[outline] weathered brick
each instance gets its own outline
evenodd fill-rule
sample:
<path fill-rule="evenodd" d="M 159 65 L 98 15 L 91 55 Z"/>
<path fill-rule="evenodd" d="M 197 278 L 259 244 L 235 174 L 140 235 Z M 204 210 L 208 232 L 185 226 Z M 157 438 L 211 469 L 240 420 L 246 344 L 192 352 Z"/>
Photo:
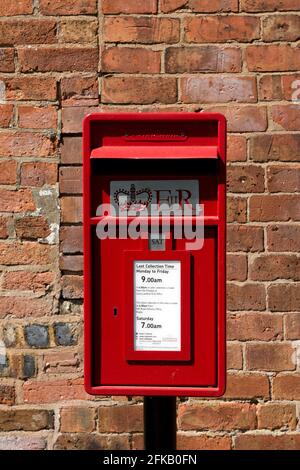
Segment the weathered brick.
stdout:
<path fill-rule="evenodd" d="M 102 54 L 102 70 L 105 72 L 137 73 L 160 73 L 161 54 L 160 51 L 154 51 L 154 50 L 137 47 L 120 47 L 115 46 L 111 47 L 105 48 Z"/>
<path fill-rule="evenodd" d="M 237 222 L 241 223 L 246 222 L 247 218 L 247 203 L 246 198 L 244 198 L 233 196 L 227 198 L 227 221 L 228 223 Z"/>
<path fill-rule="evenodd" d="M 262 285 L 248 283 L 248 284 L 241 285 L 230 283 L 227 288 L 228 292 L 227 301 L 228 309 L 233 311 L 242 310 L 265 310 L 266 304 L 265 295 L 265 287 Z"/>
<path fill-rule="evenodd" d="M 269 192 L 300 192 L 300 165 L 286 165 L 275 165 L 267 167 L 267 184 Z"/>
<path fill-rule="evenodd" d="M 298 284 L 283 284 L 283 283 L 271 285 L 268 289 L 269 309 L 272 311 L 280 311 L 284 312 L 291 311 L 298 311 L 300 308 L 300 292 Z"/>
<path fill-rule="evenodd" d="M 300 280 L 300 259 L 296 255 L 276 254 L 272 254 L 263 254 L 251 259 L 249 267 L 249 278 L 253 280 L 264 281 L 271 281 L 279 279 L 283 279 Z"/>
<path fill-rule="evenodd" d="M 53 411 L 34 409 L 16 409 L 12 410 L 2 410 L 0 416 L 0 431 L 11 431 L 15 430 L 20 431 L 39 431 L 45 429 L 50 429 L 54 427 L 54 415 Z"/>
<path fill-rule="evenodd" d="M 59 322 L 61 323 L 55 323 L 53 327 L 54 329 L 54 333 L 55 341 L 58 346 L 71 346 L 77 344 L 78 338 L 78 325 L 73 323 L 65 323 Z"/>
<path fill-rule="evenodd" d="M 47 444 L 45 438 L 41 437 L 31 436 L 17 436 L 7 435 L 0 437 L 0 450 L 11 450 L 15 451 L 26 450 L 44 450 Z"/>
<path fill-rule="evenodd" d="M 77 106 L 75 110 L 74 107 L 66 107 L 62 109 L 62 126 L 63 132 L 68 134 L 77 133 L 82 133 L 82 121 L 84 117 L 88 114 L 96 112 L 100 112 L 100 108 L 94 107 L 87 107 Z M 82 159 L 80 159 L 80 163 L 82 163 Z M 82 155 L 82 150 L 81 153 Z M 73 162 L 68 162 L 71 163 Z"/>
<path fill-rule="evenodd" d="M 242 42 L 248 42 L 259 38 L 259 34 L 260 26 L 259 19 L 253 16 L 243 16 L 232 15 L 228 16 L 194 16 L 185 18 L 184 22 L 185 38 L 186 42 L 196 42 L 200 43 L 217 42 L 237 41 Z"/>
<path fill-rule="evenodd" d="M 287 340 L 299 340 L 300 334 L 300 317 L 299 313 L 292 313 L 285 315 L 285 335 Z"/>
<path fill-rule="evenodd" d="M 0 296 L 0 318 L 15 318 L 38 317 L 52 314 L 53 309 L 50 301 L 43 299 L 21 297 L 5 296 L 6 297 Z"/>
<path fill-rule="evenodd" d="M 283 99 L 282 84 L 280 75 L 276 75 L 272 74 L 273 75 L 264 75 L 259 77 L 258 84 L 258 92 L 260 100 L 270 101 L 275 100 L 279 100 Z"/>
<path fill-rule="evenodd" d="M 28 240 L 40 238 L 46 238 L 50 233 L 50 228 L 48 223 L 45 217 L 41 216 L 34 216 L 30 217 L 23 217 L 15 220 L 15 225 L 16 233 L 19 238 L 24 239 L 28 239 Z"/>
<path fill-rule="evenodd" d="M 19 122 L 19 127 L 23 128 L 42 129 L 55 129 L 57 126 L 57 110 L 53 107 L 47 107 L 25 106 L 18 106 Z"/>
<path fill-rule="evenodd" d="M 242 345 L 235 342 L 229 343 L 231 342 L 227 342 L 227 368 L 230 370 L 241 370 L 243 367 L 243 356 Z"/>
<path fill-rule="evenodd" d="M 98 84 L 96 76 L 73 76 L 71 77 L 63 77 L 61 80 L 61 97 L 63 106 L 81 106 L 98 105 Z"/>
<path fill-rule="evenodd" d="M 0 161 L 0 184 L 4 184 L 11 185 L 15 184 L 17 180 L 17 162 L 15 161 Z"/>
<path fill-rule="evenodd" d="M 77 137 L 75 136 L 73 137 L 64 137 L 63 140 L 61 147 L 61 163 L 64 164 L 75 164 L 82 163 L 82 141 L 81 137 Z"/>
<path fill-rule="evenodd" d="M 148 44 L 161 43 L 174 43 L 178 42 L 180 33 L 180 23 L 178 19 L 141 16 L 141 17 L 120 16 L 118 17 L 106 17 L 104 20 L 104 25 L 103 38 L 104 42 L 115 42 L 138 43 Z"/>
<path fill-rule="evenodd" d="M 179 9 L 183 8 L 188 4 L 188 0 L 161 0 L 160 3 L 160 8 L 163 13 L 166 13 L 173 12 Z M 108 1 L 110 0 L 106 0 Z"/>
<path fill-rule="evenodd" d="M 300 400 L 300 375 L 298 374 L 285 373 L 285 374 L 282 373 L 273 378 L 273 398 L 276 400 Z"/>
<path fill-rule="evenodd" d="M 26 379 L 34 377 L 36 374 L 36 364 L 35 359 L 34 357 L 27 354 L 23 356 L 23 374 L 22 378 L 24 378 Z"/>
<path fill-rule="evenodd" d="M 130 450 L 129 435 L 117 435 L 115 434 L 103 435 L 88 433 L 83 433 L 73 434 L 65 433 L 59 435 L 54 445 L 54 450 L 83 450 L 81 449 L 90 450 L 122 450 L 120 451 Z"/>
<path fill-rule="evenodd" d="M 251 373 L 229 373 L 227 376 L 227 385 L 225 394 L 223 398 L 236 399 L 248 399 L 253 400 L 257 398 L 269 398 L 270 394 L 270 387 L 268 377 L 267 375 Z"/>
<path fill-rule="evenodd" d="M 71 255 L 67 256 L 61 256 L 59 260 L 60 269 L 63 271 L 78 272 L 82 272 L 83 270 L 83 256 L 81 255 Z"/>
<path fill-rule="evenodd" d="M 247 259 L 246 255 L 227 254 L 227 279 L 229 280 L 244 281 L 247 279 Z"/>
<path fill-rule="evenodd" d="M 13 405 L 15 402 L 15 390 L 14 386 L 10 385 L 2 384 L 1 382 L 0 387 L 0 404 L 3 405 Z"/>
<path fill-rule="evenodd" d="M 33 272 L 21 271 L 11 271 L 3 273 L 2 286 L 3 289 L 12 290 L 18 290 L 40 292 L 44 293 L 49 289 L 52 284 L 54 280 L 54 273 L 50 272 Z"/>
<path fill-rule="evenodd" d="M 21 165 L 21 185 L 24 186 L 40 187 L 46 185 L 54 185 L 57 181 L 57 163 L 35 162 L 26 162 Z"/>
<path fill-rule="evenodd" d="M 70 373 L 78 371 L 79 365 L 80 365 L 80 361 L 78 357 L 78 354 L 71 351 L 65 351 L 61 349 L 54 352 L 49 352 L 45 353 L 42 357 L 42 369 L 44 373 L 49 374 Z"/>
<path fill-rule="evenodd" d="M 8 48 L 0 48 L 0 72 L 14 72 L 15 70 L 14 57 L 14 48 L 10 48 L 6 47 Z"/>
<path fill-rule="evenodd" d="M 256 165 L 251 165 L 229 165 L 227 173 L 227 187 L 229 192 L 243 193 L 256 192 L 254 193 L 264 192 L 264 182 L 265 172 L 263 167 Z"/>
<path fill-rule="evenodd" d="M 177 449 L 180 450 L 231 450 L 231 441 L 230 437 L 224 436 L 208 436 L 201 434 L 197 435 L 188 433 L 181 433 L 180 430 L 177 434 Z"/>
<path fill-rule="evenodd" d="M 177 97 L 177 88 L 176 79 L 172 77 L 122 77 L 111 76 L 103 79 L 102 101 L 105 103 L 140 104 L 153 104 L 158 102 L 166 104 L 176 103 Z"/>
<path fill-rule="evenodd" d="M 241 7 L 243 11 L 252 12 L 280 11 L 298 10 L 299 8 L 298 0 L 241 0 Z"/>
<path fill-rule="evenodd" d="M 66 433 L 71 432 L 77 432 L 75 433 L 84 432 L 91 432 L 95 430 L 96 421 L 95 410 L 94 408 L 74 407 L 65 407 L 61 409 L 60 416 L 60 431 Z"/>
<path fill-rule="evenodd" d="M 66 226 L 61 228 L 60 232 L 61 252 L 67 254 L 82 253 L 83 249 L 83 231 L 82 227 L 76 226 Z"/>
<path fill-rule="evenodd" d="M 67 275 L 63 276 L 61 281 L 62 287 L 62 292 L 63 298 L 70 299 L 76 299 L 83 298 L 83 280 L 82 276 L 70 275 Z"/>
<path fill-rule="evenodd" d="M 267 42 L 270 41 L 297 41 L 300 37 L 300 16 L 296 15 L 286 14 L 288 15 L 271 15 L 263 18 L 262 25 L 262 39 Z"/>
<path fill-rule="evenodd" d="M 98 414 L 99 426 L 99 432 L 115 432 L 119 433 L 126 432 L 137 432 L 143 430 L 143 407 L 139 404 L 137 405 L 124 405 L 111 407 L 109 408 L 105 406 L 99 408 Z"/>
<path fill-rule="evenodd" d="M 8 224 L 10 219 L 7 217 L 0 217 L 0 238 L 2 239 L 6 239 L 8 236 Z"/>
<path fill-rule="evenodd" d="M 48 136 L 36 133 L 26 132 L 0 132 L 0 155 L 7 157 L 44 157 L 53 155 L 55 147 L 53 142 Z"/>
<path fill-rule="evenodd" d="M 255 226 L 237 225 L 232 225 L 228 227 L 227 236 L 228 250 L 233 252 L 238 251 L 254 252 L 263 250 L 264 236 L 263 232 L 263 228 Z"/>
<path fill-rule="evenodd" d="M 27 344 L 31 347 L 40 348 L 44 348 L 49 347 L 49 332 L 48 327 L 44 325 L 33 324 L 31 325 L 25 326 L 24 331 L 25 337 Z"/>
<path fill-rule="evenodd" d="M 300 226 L 291 224 L 281 224 L 279 225 L 274 225 L 267 227 L 267 246 L 269 251 L 277 252 L 284 251 L 292 251 L 300 252 Z"/>
<path fill-rule="evenodd" d="M 82 167 L 60 167 L 59 172 L 59 178 L 60 194 L 82 194 Z"/>
<path fill-rule="evenodd" d="M 45 15 L 66 15 L 89 14 L 97 14 L 97 4 L 96 0 L 69 0 L 67 3 L 63 0 L 55 0 L 55 3 L 51 0 L 40 0 L 39 5 L 41 13 Z"/>
<path fill-rule="evenodd" d="M 241 52 L 239 48 L 235 47 L 200 46 L 182 47 L 170 47 L 166 49 L 165 60 L 165 66 L 166 72 L 172 73 L 197 72 L 241 72 Z M 197 77 L 201 82 L 195 82 L 199 86 L 203 85 L 202 80 L 206 81 L 206 77 Z M 215 80 L 220 80 L 219 78 L 215 78 Z"/>
<path fill-rule="evenodd" d="M 255 340 L 268 341 L 281 340 L 283 337 L 283 330 L 282 317 L 279 315 L 273 315 L 269 313 L 258 313 L 253 312 L 249 313 L 245 313 L 229 314 L 227 321 L 227 332 L 229 340 L 242 341 L 250 341 Z"/>
<path fill-rule="evenodd" d="M 255 136 L 250 138 L 250 157 L 252 160 L 261 162 L 268 161 L 300 161 L 300 135 L 294 134 L 279 134 L 269 135 L 268 134 Z"/>
<path fill-rule="evenodd" d="M 288 101 L 293 101 L 297 100 L 298 104 L 299 103 L 300 97 L 300 73 L 296 74 L 281 75 L 281 80 L 282 94 L 283 98 L 281 99 L 284 99 Z"/>
<path fill-rule="evenodd" d="M 300 434 L 283 434 L 279 435 L 265 434 L 246 434 L 242 435 L 238 435 L 235 440 L 235 449 L 238 450 L 295 450 L 299 449 L 300 443 Z"/>
<path fill-rule="evenodd" d="M 296 409 L 295 405 L 288 404 L 272 403 L 266 404 L 260 404 L 257 406 L 258 426 L 259 429 L 269 429 L 274 430 L 283 428 L 286 429 L 294 430 L 296 426 Z"/>
<path fill-rule="evenodd" d="M 82 198 L 78 197 L 66 197 L 66 196 L 61 198 L 61 200 L 62 222 L 67 223 L 75 223 L 82 222 Z"/>
<path fill-rule="evenodd" d="M 59 28 L 59 33 L 58 35 L 60 42 L 67 43 L 85 44 L 86 43 L 96 43 L 97 39 L 97 30 L 98 26 L 97 21 L 93 19 L 86 19 L 69 19 L 60 21 Z"/>
<path fill-rule="evenodd" d="M 281 221 L 296 221 L 300 220 L 300 199 L 298 195 L 274 195 L 252 196 L 251 195 L 249 204 L 250 218 L 251 221 L 264 221 L 266 222 L 274 220 L 274 213 L 276 216 L 276 220 Z"/>
<path fill-rule="evenodd" d="M 300 130 L 300 121 L 299 104 L 289 104 L 287 105 L 273 105 L 271 108 L 271 120 L 272 118 L 274 128 L 280 130 L 282 129 L 292 131 L 296 131 Z"/>
<path fill-rule="evenodd" d="M 251 45 L 246 48 L 246 60 L 249 71 L 256 71 L 260 72 L 264 71 L 268 72 L 277 71 L 298 71 L 300 66 L 300 49 L 287 44 L 272 44 L 268 45 Z"/>
<path fill-rule="evenodd" d="M 44 245 L 33 242 L 14 243 L 10 243 L 0 242 L 0 264 L 8 265 L 12 266 L 17 265 L 27 265 L 34 264 L 41 265 L 50 263 L 53 259 L 55 254 L 54 247 L 50 247 L 49 245 Z"/>
<path fill-rule="evenodd" d="M 29 380 L 23 384 L 24 401 L 30 403 L 54 403 L 64 400 L 81 400 L 87 398 L 87 394 L 84 390 L 83 383 L 83 379 L 79 378 L 71 379 L 43 380 Z"/>
<path fill-rule="evenodd" d="M 181 79 L 182 95 L 182 101 L 186 103 L 200 103 L 233 102 L 257 102 L 256 80 L 253 77 L 209 76 L 196 77 L 190 77 Z"/>
<path fill-rule="evenodd" d="M 32 0 L 18 0 L 11 2 L 6 1 L 8 0 L 0 0 L 0 16 L 7 16 L 24 15 L 31 14 L 33 11 L 33 4 Z"/>
<path fill-rule="evenodd" d="M 179 427 L 183 430 L 211 430 L 215 431 L 232 430 L 238 429 L 243 431 L 253 429 L 255 428 L 256 419 L 255 406 L 250 404 L 228 403 L 207 403 L 203 404 L 180 404 L 178 412 Z"/>
<path fill-rule="evenodd" d="M 238 12 L 239 8 L 238 7 L 238 0 L 189 0 L 189 6 L 194 12 L 205 13 L 230 12 Z"/>
<path fill-rule="evenodd" d="M 272 342 L 274 343 L 266 343 L 246 344 L 246 366 L 248 370 L 278 371 L 289 370 L 294 370 L 296 366 L 294 356 L 295 351 L 290 343 Z"/>
<path fill-rule="evenodd" d="M 128 0 L 125 2 L 121 0 L 114 0 L 113 2 L 110 0 L 102 0 L 102 12 L 105 14 L 117 14 L 124 13 L 128 14 L 133 13 L 145 14 L 150 13 L 157 13 L 157 0 L 139 0 L 138 2 L 135 0 Z"/>
<path fill-rule="evenodd" d="M 228 128 L 229 132 L 264 132 L 267 128 L 267 120 L 266 107 L 246 105 L 244 106 L 214 106 L 207 109 L 206 111 L 211 112 L 216 112 L 225 115 L 228 124 Z"/>
<path fill-rule="evenodd" d="M 22 212 L 31 211 L 35 209 L 35 204 L 32 195 L 31 191 L 27 189 L 15 191 L 14 190 L 0 189 L 0 212 Z"/>
<path fill-rule="evenodd" d="M 96 48 L 88 46 L 77 46 L 66 46 L 22 47 L 18 48 L 18 56 L 20 64 L 20 68 L 21 72 L 44 72 L 55 71 L 59 72 L 68 71 L 92 71 L 97 70 L 98 64 L 98 54 Z"/>
<path fill-rule="evenodd" d="M 52 101 L 56 100 L 57 91 L 56 86 L 56 79 L 52 77 L 32 76 L 19 76 L 21 77 L 5 78 L 6 90 L 6 99 L 9 100 L 47 100 Z"/>
<path fill-rule="evenodd" d="M 229 134 L 227 140 L 227 155 L 228 161 L 232 162 L 239 161 L 246 161 L 247 159 L 247 142 L 244 136 L 235 135 Z"/>
<path fill-rule="evenodd" d="M 54 43 L 57 41 L 56 36 L 56 21 L 47 19 L 5 19 L 0 20 L 0 45 L 13 46 L 27 44 L 41 44 Z"/>

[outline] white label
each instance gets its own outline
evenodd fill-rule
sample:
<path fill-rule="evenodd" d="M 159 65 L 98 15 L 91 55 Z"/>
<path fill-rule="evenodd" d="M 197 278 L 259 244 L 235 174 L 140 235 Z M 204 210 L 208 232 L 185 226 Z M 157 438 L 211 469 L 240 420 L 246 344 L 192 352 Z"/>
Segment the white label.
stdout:
<path fill-rule="evenodd" d="M 122 211 L 141 211 L 147 209 L 153 204 L 167 209 L 175 205 L 182 207 L 185 205 L 190 205 L 195 208 L 199 201 L 199 182 L 196 180 L 140 180 L 134 181 L 111 181 L 110 186 L 111 203 L 117 212 Z"/>
<path fill-rule="evenodd" d="M 180 261 L 162 261 L 150 260 L 148 261 L 134 261 L 134 317 L 135 351 L 181 351 L 181 265 Z"/>

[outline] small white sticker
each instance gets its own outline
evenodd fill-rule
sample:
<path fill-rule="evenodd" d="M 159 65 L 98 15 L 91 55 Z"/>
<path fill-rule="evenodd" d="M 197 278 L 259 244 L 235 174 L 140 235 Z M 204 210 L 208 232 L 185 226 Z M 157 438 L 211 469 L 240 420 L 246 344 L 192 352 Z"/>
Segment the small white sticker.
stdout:
<path fill-rule="evenodd" d="M 148 261 L 134 261 L 134 319 L 135 351 L 181 351 L 181 261 L 162 261 L 150 260 Z"/>

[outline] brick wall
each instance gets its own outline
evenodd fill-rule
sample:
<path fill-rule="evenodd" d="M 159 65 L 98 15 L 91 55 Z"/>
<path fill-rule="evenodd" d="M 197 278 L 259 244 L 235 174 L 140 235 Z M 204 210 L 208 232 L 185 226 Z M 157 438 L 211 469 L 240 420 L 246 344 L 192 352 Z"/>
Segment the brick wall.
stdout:
<path fill-rule="evenodd" d="M 3 342 L 0 369 L 0 449 L 142 448 L 142 407 L 140 399 L 87 396 L 83 389 L 82 345 L 81 120 L 90 111 L 213 110 L 226 114 L 229 125 L 228 207 L 228 388 L 224 398 L 217 400 L 180 400 L 178 407 L 178 447 L 182 449 L 300 449 L 300 439 L 297 409 L 300 398 L 299 347 L 300 331 L 300 268 L 298 252 L 300 248 L 300 134 L 299 104 L 292 102 L 295 80 L 300 80 L 300 21 L 298 0 L 86 0 L 0 0 L 0 144 L 0 262 L 1 266 L 0 333 Z"/>

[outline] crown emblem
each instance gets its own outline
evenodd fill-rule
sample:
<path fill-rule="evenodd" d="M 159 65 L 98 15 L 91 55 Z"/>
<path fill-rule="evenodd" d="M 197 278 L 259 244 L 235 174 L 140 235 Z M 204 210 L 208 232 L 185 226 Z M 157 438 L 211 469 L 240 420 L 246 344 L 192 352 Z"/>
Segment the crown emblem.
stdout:
<path fill-rule="evenodd" d="M 147 208 L 150 204 L 152 200 L 152 191 L 148 188 L 143 188 L 139 190 L 136 190 L 135 184 L 131 184 L 130 189 L 131 190 L 119 189 L 114 193 L 114 200 L 117 205 L 122 209 L 120 210 L 126 210 L 141 211 Z"/>

